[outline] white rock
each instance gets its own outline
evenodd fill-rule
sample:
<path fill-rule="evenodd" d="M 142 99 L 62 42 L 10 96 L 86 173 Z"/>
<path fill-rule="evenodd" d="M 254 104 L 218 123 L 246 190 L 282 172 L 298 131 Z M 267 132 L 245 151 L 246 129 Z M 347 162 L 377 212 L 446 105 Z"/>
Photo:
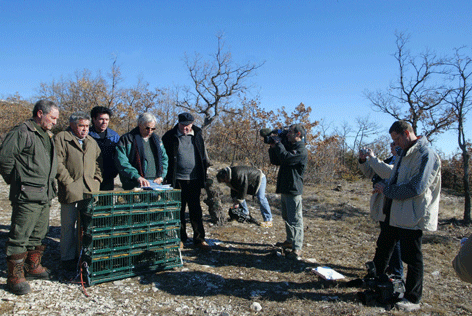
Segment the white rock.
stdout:
<path fill-rule="evenodd" d="M 262 310 L 262 306 L 259 304 L 261 303 L 255 302 L 254 301 L 251 305 L 251 309 L 257 312 L 258 312 Z"/>

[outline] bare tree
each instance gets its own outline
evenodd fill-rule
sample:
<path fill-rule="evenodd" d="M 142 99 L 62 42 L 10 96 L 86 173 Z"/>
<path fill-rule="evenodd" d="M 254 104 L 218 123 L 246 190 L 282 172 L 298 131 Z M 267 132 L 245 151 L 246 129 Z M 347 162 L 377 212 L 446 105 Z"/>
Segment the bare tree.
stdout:
<path fill-rule="evenodd" d="M 370 121 L 369 115 L 364 117 L 357 117 L 356 120 L 357 129 L 356 133 L 354 137 L 353 145 L 352 147 L 354 151 L 365 144 L 365 141 L 374 135 L 378 135 L 380 127 L 377 123 Z"/>
<path fill-rule="evenodd" d="M 457 88 L 451 89 L 451 92 L 447 100 L 455 114 L 457 122 L 457 128 L 458 144 L 462 154 L 463 182 L 465 199 L 464 212 L 464 221 L 467 225 L 471 223 L 471 198 L 469 182 L 469 168 L 470 156 L 469 151 L 470 143 L 467 141 L 464 128 L 464 124 L 468 113 L 472 106 L 472 85 L 470 80 L 472 79 L 472 59 L 468 56 L 466 56 L 461 53 L 462 49 L 456 49 L 454 57 L 449 65 L 454 69 L 452 74 L 453 79 L 457 80 Z"/>
<path fill-rule="evenodd" d="M 108 99 L 107 82 L 103 77 L 99 71 L 94 77 L 89 70 L 85 69 L 84 70 L 75 72 L 73 77 L 69 79 L 60 78 L 60 80 L 55 80 L 51 83 L 41 83 L 38 95 L 38 99 L 46 98 L 56 102 L 61 111 L 61 114 L 57 128 L 64 129 L 68 124 L 68 118 L 70 114 L 78 110 L 85 111 L 89 111 L 92 107 L 97 105 L 104 106 L 108 106 Z"/>
<path fill-rule="evenodd" d="M 187 87 L 183 89 L 183 96 L 177 96 L 177 106 L 190 110 L 203 115 L 204 120 L 202 128 L 209 126 L 230 103 L 236 95 L 244 93 L 248 88 L 245 84 L 246 80 L 253 75 L 257 69 L 261 67 L 264 63 L 257 64 L 249 63 L 242 65 L 234 64 L 231 53 L 224 50 L 224 43 L 221 35 L 217 36 L 218 42 L 217 51 L 210 62 L 204 61 L 202 57 L 197 53 L 193 59 L 185 57 L 186 65 L 193 83 L 193 88 Z"/>
<path fill-rule="evenodd" d="M 371 103 L 373 107 L 379 111 L 390 115 L 397 120 L 407 120 L 411 125 L 417 134 L 420 124 L 422 128 L 421 134 L 432 140 L 433 136 L 443 131 L 452 124 L 455 118 L 450 108 L 445 104 L 445 100 L 451 90 L 444 84 L 447 75 L 446 60 L 437 56 L 432 52 L 427 50 L 418 56 L 411 56 L 406 47 L 410 37 L 402 33 L 396 33 L 396 40 L 397 51 L 394 55 L 399 67 L 399 75 L 397 83 L 392 83 L 386 91 L 370 92 L 368 91 L 364 93 L 366 97 Z"/>

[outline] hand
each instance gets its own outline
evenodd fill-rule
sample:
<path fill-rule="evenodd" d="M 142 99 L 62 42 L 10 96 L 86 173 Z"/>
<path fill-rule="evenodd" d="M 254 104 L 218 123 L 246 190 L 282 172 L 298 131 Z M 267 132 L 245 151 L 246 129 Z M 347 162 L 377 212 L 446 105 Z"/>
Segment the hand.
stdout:
<path fill-rule="evenodd" d="M 150 185 L 149 181 L 147 180 L 143 177 L 139 177 L 137 180 L 138 182 L 140 187 L 149 187 Z"/>
<path fill-rule="evenodd" d="M 161 184 L 163 180 L 163 178 L 161 177 L 159 177 L 153 180 L 153 182 L 157 184 Z"/>
<path fill-rule="evenodd" d="M 233 203 L 233 207 L 231 208 L 239 208 L 239 203 Z"/>
<path fill-rule="evenodd" d="M 375 158 L 376 157 L 372 149 L 368 148 L 366 149 L 367 155 L 368 156 L 372 158 Z"/>
<path fill-rule="evenodd" d="M 383 191 L 386 186 L 384 183 L 380 182 L 379 182 L 375 184 L 374 185 L 374 189 L 372 193 L 379 193 L 383 194 Z"/>
<path fill-rule="evenodd" d="M 369 157 L 375 158 L 375 155 L 371 148 L 361 148 L 359 151 L 359 159 L 362 161 L 364 161 Z"/>

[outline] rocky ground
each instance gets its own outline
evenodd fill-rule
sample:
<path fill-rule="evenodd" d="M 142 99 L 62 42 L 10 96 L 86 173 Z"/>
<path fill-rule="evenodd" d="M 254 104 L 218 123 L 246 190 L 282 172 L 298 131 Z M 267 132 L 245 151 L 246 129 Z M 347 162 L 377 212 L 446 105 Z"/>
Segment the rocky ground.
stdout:
<path fill-rule="evenodd" d="M 8 187 L 0 179 L 0 314 L 27 315 L 266 315 L 401 315 L 397 310 L 386 311 L 383 306 L 364 306 L 356 294 L 364 289 L 347 287 L 345 282 L 365 275 L 364 263 L 373 257 L 378 228 L 368 217 L 368 203 L 370 195 L 370 185 L 367 179 L 353 183 L 342 182 L 321 186 L 307 186 L 304 196 L 305 245 L 302 262 L 289 261 L 274 244 L 284 240 L 285 232 L 279 209 L 280 205 L 273 187 L 269 185 L 268 196 L 274 217 L 274 228 L 264 228 L 253 224 L 229 222 L 222 226 L 213 226 L 206 211 L 204 221 L 208 239 L 214 250 L 208 253 L 195 250 L 189 242 L 182 251 L 183 266 L 171 270 L 98 284 L 84 289 L 72 276 L 61 271 L 59 252 L 60 221 L 58 201 L 54 200 L 51 214 L 50 231 L 46 240 L 48 247 L 44 257 L 45 264 L 53 273 L 52 280 L 30 282 L 33 292 L 24 296 L 15 296 L 6 290 L 6 270 L 4 246 L 9 229 L 11 210 L 8 200 Z M 420 315 L 472 315 L 472 286 L 459 281 L 451 267 L 451 261 L 458 251 L 460 238 L 470 234 L 472 229 L 455 224 L 462 216 L 462 198 L 442 193 L 439 231 L 425 234 L 423 244 L 425 263 L 424 293 L 420 311 L 413 313 Z M 336 283 L 324 281 L 311 271 L 318 266 L 329 266 L 344 275 L 345 279 Z M 249 203 L 254 217 L 261 219 L 257 205 L 251 199 Z M 227 197 L 224 201 L 229 208 L 230 201 Z M 193 235 L 188 226 L 188 235 Z"/>

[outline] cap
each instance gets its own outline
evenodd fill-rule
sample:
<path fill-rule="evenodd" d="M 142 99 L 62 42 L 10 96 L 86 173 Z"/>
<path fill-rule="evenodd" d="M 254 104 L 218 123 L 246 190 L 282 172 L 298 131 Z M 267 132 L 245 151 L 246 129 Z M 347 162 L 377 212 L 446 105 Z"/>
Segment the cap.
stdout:
<path fill-rule="evenodd" d="M 178 119 L 179 123 L 184 125 L 188 125 L 194 122 L 194 117 L 189 113 L 185 112 L 178 115 Z"/>

